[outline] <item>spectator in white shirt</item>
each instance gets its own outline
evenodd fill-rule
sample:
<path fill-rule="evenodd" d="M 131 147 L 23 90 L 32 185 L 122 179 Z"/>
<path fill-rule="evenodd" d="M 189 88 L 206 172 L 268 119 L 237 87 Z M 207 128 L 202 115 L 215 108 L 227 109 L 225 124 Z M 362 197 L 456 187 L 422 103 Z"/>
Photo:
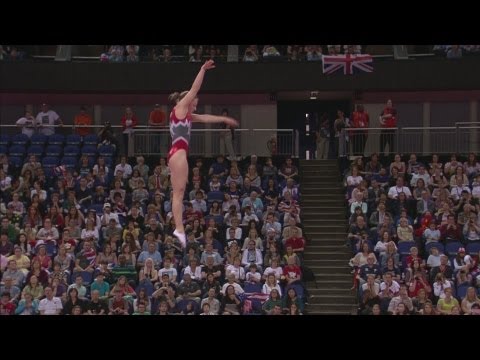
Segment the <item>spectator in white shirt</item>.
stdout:
<path fill-rule="evenodd" d="M 131 165 L 127 163 L 127 159 L 124 155 L 123 157 L 122 155 L 120 164 L 116 165 L 114 173 L 116 175 L 118 170 L 122 171 L 122 175 L 123 179 L 127 179 L 130 178 L 133 172 Z"/>
<path fill-rule="evenodd" d="M 44 291 L 45 293 L 45 298 L 40 301 L 39 306 L 40 315 L 59 315 L 61 312 L 63 308 L 62 302 L 61 302 L 60 298 L 56 297 L 53 296 L 53 292 L 51 287 L 46 287 Z"/>
<path fill-rule="evenodd" d="M 49 105 L 44 103 L 41 107 L 41 111 L 37 115 L 36 120 L 41 133 L 48 136 L 54 134 L 55 130 L 54 125 L 58 125 L 63 126 L 63 122 L 59 115 L 54 111 L 49 109 Z"/>
<path fill-rule="evenodd" d="M 404 181 L 403 177 L 399 176 L 396 182 L 396 186 L 392 186 L 389 190 L 388 193 L 388 197 L 391 199 L 397 199 L 399 194 L 403 192 L 406 195 L 407 199 L 413 198 L 411 192 L 409 188 L 404 186 Z"/>
<path fill-rule="evenodd" d="M 17 120 L 16 125 L 20 127 L 22 127 L 22 134 L 26 135 L 30 138 L 34 133 L 36 129 L 38 124 L 36 119 L 33 116 L 31 111 L 27 110 L 25 113 L 25 116 Z"/>

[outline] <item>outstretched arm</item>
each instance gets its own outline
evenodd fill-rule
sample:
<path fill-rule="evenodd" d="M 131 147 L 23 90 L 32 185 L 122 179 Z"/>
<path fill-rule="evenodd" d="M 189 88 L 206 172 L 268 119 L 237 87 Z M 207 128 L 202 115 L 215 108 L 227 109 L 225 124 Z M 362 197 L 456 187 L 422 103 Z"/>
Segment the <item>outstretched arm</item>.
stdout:
<path fill-rule="evenodd" d="M 210 69 L 215 68 L 214 60 L 208 60 L 202 66 L 193 83 L 190 90 L 185 96 L 177 105 L 177 111 L 178 111 L 177 115 L 179 118 L 183 118 L 187 112 L 189 104 L 196 98 L 197 94 L 201 87 L 204 77 L 206 70 Z"/>
<path fill-rule="evenodd" d="M 192 119 L 194 122 L 211 123 L 220 123 L 222 122 L 233 127 L 238 127 L 238 122 L 234 119 L 229 117 L 223 116 L 219 116 L 207 114 L 192 114 Z"/>

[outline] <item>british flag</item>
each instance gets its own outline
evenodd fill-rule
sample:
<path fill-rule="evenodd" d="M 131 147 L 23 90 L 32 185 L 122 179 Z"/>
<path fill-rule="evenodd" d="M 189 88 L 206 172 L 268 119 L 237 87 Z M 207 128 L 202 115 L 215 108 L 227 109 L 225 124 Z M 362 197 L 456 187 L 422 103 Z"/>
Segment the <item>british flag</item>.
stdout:
<path fill-rule="evenodd" d="M 352 74 L 358 70 L 365 72 L 372 72 L 374 68 L 370 65 L 373 61 L 372 57 L 371 55 L 363 54 L 358 55 L 344 54 L 346 55 L 328 56 L 322 56 L 323 66 L 323 73 L 327 74 L 331 74 L 341 69 L 343 69 L 344 74 Z"/>

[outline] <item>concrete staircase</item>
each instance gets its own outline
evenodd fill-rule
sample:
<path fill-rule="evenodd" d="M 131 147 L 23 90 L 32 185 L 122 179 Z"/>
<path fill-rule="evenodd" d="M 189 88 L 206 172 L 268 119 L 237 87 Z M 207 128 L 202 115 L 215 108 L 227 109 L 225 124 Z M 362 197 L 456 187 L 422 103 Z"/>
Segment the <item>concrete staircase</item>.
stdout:
<path fill-rule="evenodd" d="M 349 249 L 344 246 L 346 237 L 347 226 L 344 190 L 340 180 L 340 174 L 336 160 L 300 160 L 301 183 L 301 197 L 300 202 L 304 231 L 309 240 L 306 247 L 304 264 L 312 269 L 316 276 L 318 288 L 317 289 L 312 281 L 307 283 L 308 290 L 313 297 L 308 300 L 309 304 L 306 307 L 306 314 L 351 314 L 356 312 L 356 299 L 350 289 L 352 285 L 352 277 L 348 263 L 351 256 Z"/>

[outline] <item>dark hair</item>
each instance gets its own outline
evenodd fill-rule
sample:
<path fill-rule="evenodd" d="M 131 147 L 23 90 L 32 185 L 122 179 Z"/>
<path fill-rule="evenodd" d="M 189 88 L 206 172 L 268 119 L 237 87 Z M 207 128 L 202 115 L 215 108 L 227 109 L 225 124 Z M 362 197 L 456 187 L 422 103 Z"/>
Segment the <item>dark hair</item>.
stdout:
<path fill-rule="evenodd" d="M 225 113 L 226 113 L 228 116 L 229 112 L 227 108 L 223 108 L 221 112 L 222 114 Z"/>

